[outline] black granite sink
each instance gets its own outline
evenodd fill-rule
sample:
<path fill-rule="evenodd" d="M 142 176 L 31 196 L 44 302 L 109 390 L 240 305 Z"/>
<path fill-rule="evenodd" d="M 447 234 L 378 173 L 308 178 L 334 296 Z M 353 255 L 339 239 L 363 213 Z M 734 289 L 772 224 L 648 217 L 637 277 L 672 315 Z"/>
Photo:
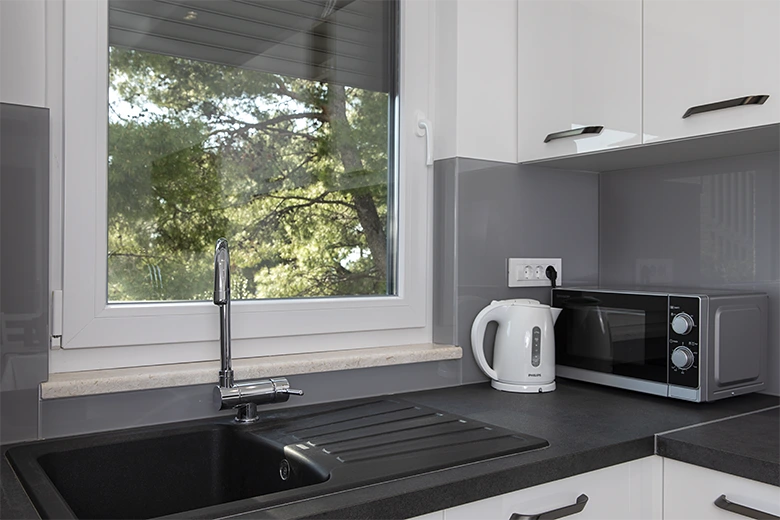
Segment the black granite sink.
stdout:
<path fill-rule="evenodd" d="M 231 425 L 214 424 L 177 431 L 164 430 L 120 438 L 105 435 L 98 440 L 90 439 L 85 446 L 71 440 L 71 445 L 42 445 L 39 450 L 22 448 L 12 449 L 9 456 L 19 467 L 19 473 L 43 516 L 54 518 L 72 517 L 87 519 L 146 519 L 280 492 L 327 481 L 329 473 L 311 461 L 287 460 L 283 447 Z"/>
<path fill-rule="evenodd" d="M 36 442 L 9 448 L 5 453 L 42 518 L 64 518 L 103 519 L 175 517 L 180 518 L 215 518 L 238 514 L 369 484 L 547 446 L 546 441 L 399 400 L 381 399 L 338 407 L 322 412 L 297 414 L 294 418 L 269 414 L 255 425 L 234 425 L 228 420 L 191 423 Z"/>

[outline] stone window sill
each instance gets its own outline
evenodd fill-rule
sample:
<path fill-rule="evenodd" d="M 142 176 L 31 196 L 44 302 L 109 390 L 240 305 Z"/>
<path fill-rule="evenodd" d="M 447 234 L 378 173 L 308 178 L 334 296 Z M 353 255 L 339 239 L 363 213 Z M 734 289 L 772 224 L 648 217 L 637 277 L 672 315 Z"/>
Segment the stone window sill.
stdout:
<path fill-rule="evenodd" d="M 408 345 L 249 358 L 232 360 L 236 381 L 277 376 L 284 376 L 405 364 L 455 359 L 462 358 L 462 348 L 448 345 L 418 344 Z M 41 384 L 41 399 L 50 399 L 153 389 L 160 388 L 216 383 L 219 369 L 219 361 L 161 365 L 140 367 L 50 374 L 48 381 Z"/>

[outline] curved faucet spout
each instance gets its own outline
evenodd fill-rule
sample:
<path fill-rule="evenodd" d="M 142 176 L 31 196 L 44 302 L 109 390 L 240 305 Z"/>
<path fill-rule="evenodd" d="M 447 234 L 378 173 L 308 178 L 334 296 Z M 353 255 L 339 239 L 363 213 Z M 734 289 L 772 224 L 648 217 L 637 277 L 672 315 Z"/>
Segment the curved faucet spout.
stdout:
<path fill-rule="evenodd" d="M 219 386 L 214 389 L 214 400 L 217 410 L 236 407 L 237 413 L 235 421 L 241 423 L 252 423 L 260 419 L 257 413 L 257 404 L 283 402 L 288 400 L 290 395 L 304 395 L 301 390 L 291 389 L 286 378 L 280 377 L 239 382 L 235 384 L 231 358 L 230 307 L 230 264 L 228 244 L 226 238 L 219 238 L 216 244 L 214 262 L 215 269 L 214 290 L 214 304 L 219 306 L 220 324 L 221 368 L 219 372 Z"/>
<path fill-rule="evenodd" d="M 219 374 L 219 383 L 221 387 L 230 388 L 234 386 L 234 376 L 232 368 L 231 351 L 230 310 L 230 263 L 227 239 L 219 238 L 216 245 L 214 261 L 215 268 L 214 291 L 214 304 L 219 306 L 220 314 L 220 332 L 221 368 Z"/>

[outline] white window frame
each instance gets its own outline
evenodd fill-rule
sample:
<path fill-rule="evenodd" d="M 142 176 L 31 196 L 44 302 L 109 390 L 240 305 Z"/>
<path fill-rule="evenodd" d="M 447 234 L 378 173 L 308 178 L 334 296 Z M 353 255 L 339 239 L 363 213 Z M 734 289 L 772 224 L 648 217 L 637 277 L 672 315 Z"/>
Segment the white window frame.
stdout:
<path fill-rule="evenodd" d="M 61 100 L 61 110 L 53 106 L 53 120 L 61 113 L 62 151 L 61 171 L 53 164 L 53 175 L 62 175 L 62 215 L 61 238 L 62 276 L 52 276 L 52 288 L 63 290 L 63 318 L 61 346 L 51 354 L 50 372 L 58 372 L 211 360 L 219 358 L 217 307 L 210 302 L 111 304 L 106 302 L 107 258 L 108 0 L 64 0 L 47 12 L 49 28 L 61 24 L 63 46 L 49 45 L 54 51 L 47 57 L 50 89 L 60 75 L 62 94 L 48 97 Z M 431 83 L 433 2 L 403 0 L 400 9 L 399 131 L 398 224 L 398 296 L 323 298 L 234 302 L 232 306 L 233 353 L 235 358 L 431 342 L 431 225 L 432 176 L 425 163 L 425 140 L 415 135 L 417 116 L 431 108 Z"/>

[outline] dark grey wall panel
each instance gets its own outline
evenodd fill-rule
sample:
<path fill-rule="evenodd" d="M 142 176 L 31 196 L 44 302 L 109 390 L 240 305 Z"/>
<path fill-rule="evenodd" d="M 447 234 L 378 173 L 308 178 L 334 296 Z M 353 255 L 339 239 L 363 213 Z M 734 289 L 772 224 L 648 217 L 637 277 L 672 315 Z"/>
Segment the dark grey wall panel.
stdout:
<path fill-rule="evenodd" d="M 454 260 L 446 258 L 450 249 L 442 248 L 433 264 L 444 271 L 449 281 L 449 262 L 454 262 L 453 288 L 440 284 L 434 286 L 434 342 L 452 343 L 451 328 L 435 326 L 445 321 L 439 315 L 450 311 L 452 295 L 456 297 L 455 320 L 455 343 L 463 348 L 462 383 L 486 380 L 474 361 L 471 353 L 470 328 L 477 313 L 494 299 L 533 298 L 549 303 L 550 288 L 507 288 L 506 259 L 510 257 L 559 257 L 563 260 L 564 282 L 568 285 L 598 283 L 598 176 L 592 173 L 557 170 L 538 167 L 459 158 L 436 162 L 434 168 L 435 200 L 444 201 L 454 197 L 455 207 L 437 201 L 434 211 L 444 211 L 446 216 L 437 215 L 433 226 L 437 243 L 449 243 L 449 235 L 454 233 Z"/>
<path fill-rule="evenodd" d="M 48 300 L 49 146 L 49 113 L 47 109 L 0 103 L 0 442 L 4 443 L 37 438 L 38 432 L 38 384 L 48 378 Z"/>
<path fill-rule="evenodd" d="M 768 392 L 780 395 L 780 156 L 774 152 L 607 173 L 600 175 L 600 274 L 602 283 L 726 288 L 764 291 L 770 296 L 769 351 L 768 365 L 770 369 Z"/>
<path fill-rule="evenodd" d="M 214 384 L 202 385 L 70 398 L 43 400 L 41 404 L 41 435 L 46 438 L 204 418 L 216 416 L 231 416 L 231 411 L 216 412 L 213 407 L 212 394 Z M 286 403 L 261 408 L 268 409 L 319 403 L 394 393 L 454 386 L 460 384 L 460 360 L 441 361 L 291 376 L 288 378 L 293 388 L 304 389 L 305 395 L 301 397 L 293 397 Z"/>
<path fill-rule="evenodd" d="M 434 221 L 433 246 L 433 279 L 432 288 L 434 296 L 433 315 L 433 335 L 435 343 L 457 345 L 457 325 L 456 321 L 457 305 L 456 262 L 456 216 L 457 178 L 456 173 L 457 159 L 447 159 L 435 163 L 434 171 L 433 216 Z"/>

